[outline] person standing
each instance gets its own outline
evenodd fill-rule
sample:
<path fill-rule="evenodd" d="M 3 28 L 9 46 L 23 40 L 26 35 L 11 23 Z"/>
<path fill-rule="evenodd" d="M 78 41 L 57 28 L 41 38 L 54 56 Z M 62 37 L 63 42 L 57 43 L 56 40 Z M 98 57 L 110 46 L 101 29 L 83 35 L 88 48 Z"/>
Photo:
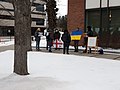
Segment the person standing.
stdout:
<path fill-rule="evenodd" d="M 52 48 L 51 48 L 53 45 L 53 38 L 54 40 L 53 32 L 49 32 L 48 36 L 46 38 L 48 43 L 49 51 L 50 52 L 52 52 Z"/>
<path fill-rule="evenodd" d="M 60 33 L 58 29 L 56 29 L 54 35 L 54 39 L 58 39 L 59 41 L 60 37 Z"/>
<path fill-rule="evenodd" d="M 88 37 L 93 37 L 93 31 L 91 30 L 91 26 L 87 26 L 88 29 L 87 34 Z"/>
<path fill-rule="evenodd" d="M 59 42 L 60 37 L 60 33 L 58 29 L 56 29 L 54 35 L 54 39 L 56 43 Z M 56 46 L 55 50 L 57 50 L 59 48 Z"/>
<path fill-rule="evenodd" d="M 39 51 L 40 49 L 40 44 L 41 36 L 43 36 L 41 31 L 39 27 L 36 31 L 34 37 L 35 35 L 36 46 L 36 50 Z"/>
<path fill-rule="evenodd" d="M 88 37 L 93 37 L 93 31 L 91 30 L 91 26 L 87 26 L 88 29 L 87 34 L 87 43 L 88 41 Z M 91 53 L 91 48 L 89 46 L 89 53 Z M 86 46 L 86 48 L 87 48 L 87 47 Z"/>
<path fill-rule="evenodd" d="M 48 50 L 48 38 L 49 32 L 47 32 L 45 33 L 46 39 L 46 50 Z"/>
<path fill-rule="evenodd" d="M 79 41 L 81 40 L 73 40 L 74 42 L 74 48 L 75 48 L 74 52 L 78 52 Z M 80 30 L 81 29 L 77 28 L 76 33 L 79 32 L 80 32 Z M 81 31 L 81 32 L 82 32 L 83 31 Z"/>
<path fill-rule="evenodd" d="M 70 34 L 69 33 L 67 29 L 66 31 L 65 29 L 64 34 L 63 33 L 61 39 L 63 42 L 63 54 L 65 54 L 66 50 L 68 55 L 69 53 L 69 47 L 71 40 Z"/>

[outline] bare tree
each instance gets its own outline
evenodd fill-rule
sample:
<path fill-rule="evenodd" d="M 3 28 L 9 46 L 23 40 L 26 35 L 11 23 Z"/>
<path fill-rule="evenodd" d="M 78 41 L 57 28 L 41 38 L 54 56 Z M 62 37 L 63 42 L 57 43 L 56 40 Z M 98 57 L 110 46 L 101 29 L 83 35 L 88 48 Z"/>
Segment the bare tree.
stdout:
<path fill-rule="evenodd" d="M 14 26 L 15 32 L 15 44 L 14 59 L 14 72 L 20 75 L 28 75 L 29 73 L 28 74 L 27 61 L 27 51 L 30 50 L 31 50 L 31 5 L 30 0 L 15 0 L 11 1 L 13 2 L 14 9 L 15 23 L 15 28 Z"/>

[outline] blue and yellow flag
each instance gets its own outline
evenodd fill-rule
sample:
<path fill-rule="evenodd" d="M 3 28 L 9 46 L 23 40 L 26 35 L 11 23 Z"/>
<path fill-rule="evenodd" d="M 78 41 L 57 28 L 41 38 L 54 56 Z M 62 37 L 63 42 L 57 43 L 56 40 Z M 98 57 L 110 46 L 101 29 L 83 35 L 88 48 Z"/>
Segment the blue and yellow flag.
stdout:
<path fill-rule="evenodd" d="M 76 31 L 72 31 L 71 36 L 71 40 L 80 40 L 83 32 L 78 30 Z"/>

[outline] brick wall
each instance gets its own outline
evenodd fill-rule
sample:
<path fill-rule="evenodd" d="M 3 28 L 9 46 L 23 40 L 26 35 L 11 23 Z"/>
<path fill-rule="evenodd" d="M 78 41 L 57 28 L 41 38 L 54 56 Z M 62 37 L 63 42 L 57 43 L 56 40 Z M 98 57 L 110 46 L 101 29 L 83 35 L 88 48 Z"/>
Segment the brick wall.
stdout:
<path fill-rule="evenodd" d="M 67 25 L 68 29 L 70 32 L 74 30 L 78 27 L 84 30 L 84 0 L 68 0 L 68 20 L 67 18 L 68 22 Z"/>

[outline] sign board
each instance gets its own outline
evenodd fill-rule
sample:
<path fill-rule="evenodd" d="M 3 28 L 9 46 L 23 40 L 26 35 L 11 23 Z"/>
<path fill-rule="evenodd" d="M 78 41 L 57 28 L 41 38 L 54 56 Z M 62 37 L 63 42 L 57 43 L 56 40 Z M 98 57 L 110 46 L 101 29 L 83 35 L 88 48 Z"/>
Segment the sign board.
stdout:
<path fill-rule="evenodd" d="M 97 37 L 88 37 L 88 42 L 87 46 L 90 47 L 96 47 L 97 41 Z"/>

